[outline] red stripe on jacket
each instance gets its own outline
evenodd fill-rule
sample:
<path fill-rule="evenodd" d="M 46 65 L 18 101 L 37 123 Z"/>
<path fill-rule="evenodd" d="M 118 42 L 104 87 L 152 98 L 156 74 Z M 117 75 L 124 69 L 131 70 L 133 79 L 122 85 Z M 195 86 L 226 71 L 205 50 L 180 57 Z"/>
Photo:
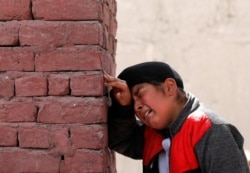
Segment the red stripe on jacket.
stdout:
<path fill-rule="evenodd" d="M 195 146 L 204 135 L 207 131 L 212 125 L 212 124 L 207 115 L 200 111 L 196 111 L 187 117 L 179 131 L 175 134 L 171 140 L 170 155 L 170 173 L 179 173 L 199 168 L 199 164 L 195 152 Z M 144 145 L 143 162 L 144 166 L 148 166 L 148 165 L 152 160 L 162 149 L 162 143 L 163 137 L 155 130 L 150 127 L 146 127 L 144 133 Z"/>

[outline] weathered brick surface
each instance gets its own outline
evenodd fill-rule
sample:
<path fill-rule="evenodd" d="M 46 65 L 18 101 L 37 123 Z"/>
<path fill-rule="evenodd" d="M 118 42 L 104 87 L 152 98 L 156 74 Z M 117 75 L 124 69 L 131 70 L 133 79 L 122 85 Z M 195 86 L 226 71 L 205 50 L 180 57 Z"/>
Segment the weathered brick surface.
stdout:
<path fill-rule="evenodd" d="M 72 1 L 64 0 L 33 0 L 33 14 L 35 19 L 52 20 L 100 20 L 102 16 L 102 5 L 99 0 L 76 0 Z"/>
<path fill-rule="evenodd" d="M 53 74 L 49 76 L 48 81 L 49 86 L 48 87 L 48 91 L 49 93 L 47 94 L 54 96 L 59 96 L 68 95 L 70 91 L 70 88 L 69 83 L 70 85 L 69 79 L 70 81 L 69 76 L 68 76 L 64 74 L 60 75 L 61 74 Z"/>
<path fill-rule="evenodd" d="M 42 76 L 39 76 L 39 74 L 33 74 L 29 76 L 25 76 L 21 78 L 19 78 L 15 80 L 16 94 L 18 96 L 43 96 L 47 95 L 47 78 Z"/>
<path fill-rule="evenodd" d="M 13 45 L 17 45 L 18 43 L 18 32 L 19 26 L 18 22 L 14 21 L 15 22 L 0 22 L 0 45 L 4 46 Z"/>
<path fill-rule="evenodd" d="M 74 97 L 67 97 L 59 98 L 55 97 L 51 97 L 49 98 L 37 98 L 37 101 L 40 102 L 40 107 L 37 121 L 41 123 L 101 123 L 106 122 L 106 111 L 107 111 L 105 99 L 93 98 L 83 98 L 85 99 Z"/>
<path fill-rule="evenodd" d="M 112 15 L 111 14 L 110 23 L 110 30 L 112 37 L 113 35 L 113 40 L 116 35 L 117 33 L 117 26 L 118 28 L 117 24 L 118 25 L 116 18 Z"/>
<path fill-rule="evenodd" d="M 71 128 L 70 127 L 71 137 L 72 135 L 71 139 L 72 145 L 76 148 L 81 148 L 79 149 L 85 148 L 94 149 L 98 149 L 107 147 L 107 140 L 108 142 L 107 135 L 107 127 L 103 125 L 91 125 L 87 126 L 75 126 Z"/>
<path fill-rule="evenodd" d="M 10 20 L 27 20 L 31 19 L 32 15 L 31 16 L 31 11 L 30 6 L 31 0 L 0 0 L 0 20 L 5 20 L 3 21 Z"/>
<path fill-rule="evenodd" d="M 101 48 L 97 46 L 78 46 L 74 47 L 66 48 L 61 48 L 54 50 L 43 52 L 36 54 L 36 71 L 63 71 L 67 70 L 67 71 L 94 70 L 100 70 L 104 67 L 102 67 L 101 59 L 105 51 Z"/>
<path fill-rule="evenodd" d="M 110 8 L 109 8 L 108 4 L 104 4 L 103 11 L 104 16 L 103 20 L 104 24 L 108 27 L 110 26 L 110 19 L 112 15 L 110 12 Z"/>
<path fill-rule="evenodd" d="M 69 129 L 69 127 L 57 127 L 51 126 L 50 129 L 50 144 L 52 147 L 51 151 L 50 149 L 50 154 L 56 156 L 64 156 L 71 157 L 75 154 L 76 150 L 72 145 L 70 138 L 71 137 Z"/>
<path fill-rule="evenodd" d="M 12 127 L 4 126 L 0 128 L 4 132 L 9 132 L 8 134 L 11 135 L 12 140 L 8 139 L 8 141 L 2 139 L 7 139 L 7 134 L 3 136 L 0 140 L 0 143 L 6 143 L 9 141 L 13 141 L 12 145 L 16 146 L 17 140 L 17 131 L 18 135 L 19 146 L 22 148 L 34 148 L 49 149 L 50 154 L 55 156 L 59 156 L 64 155 L 69 157 L 75 154 L 76 149 L 92 149 L 96 150 L 99 149 L 103 149 L 107 147 L 107 125 L 84 125 L 86 126 L 78 125 L 70 125 L 60 124 L 56 125 L 46 124 L 47 125 L 32 123 L 25 123 L 18 126 L 20 127 Z"/>
<path fill-rule="evenodd" d="M 64 161 L 61 162 L 61 173 L 65 173 L 84 172 L 106 172 L 106 168 L 107 162 L 105 155 L 107 154 L 102 150 L 99 151 L 93 150 L 80 149 L 71 157 L 66 157 L 65 156 Z"/>
<path fill-rule="evenodd" d="M 0 0 L 0 132 L 0 173 L 19 173 L 23 172 L 50 173 L 76 173 L 80 172 L 97 173 L 116 173 L 114 152 L 108 149 L 107 122 L 107 89 L 103 84 L 103 70 L 110 74 L 115 75 L 116 31 L 117 27 L 116 16 L 116 0 Z"/>
<path fill-rule="evenodd" d="M 5 47 L 7 48 L 0 47 L 0 71 L 33 71 L 34 69 L 34 56 L 33 52 L 29 49 L 25 48 L 13 48 Z"/>
<path fill-rule="evenodd" d="M 94 21 L 78 21 L 80 22 L 64 21 L 59 22 L 53 21 L 29 21 L 24 23 L 20 26 L 19 35 L 19 41 L 22 46 L 29 46 L 52 47 L 61 47 L 67 45 L 84 45 L 88 44 L 99 45 L 103 45 L 103 27 L 101 23 Z"/>
<path fill-rule="evenodd" d="M 49 148 L 50 146 L 50 142 L 49 144 L 50 138 L 49 129 L 46 127 L 41 127 L 33 125 L 21 125 L 18 129 L 19 146 L 22 148 Z"/>
<path fill-rule="evenodd" d="M 17 128 L 10 125 L 0 125 L 0 146 L 7 146 L 12 147 L 17 146 Z"/>
<path fill-rule="evenodd" d="M 14 173 L 29 172 L 50 173 L 54 173 L 59 172 L 60 165 L 60 161 L 61 157 L 56 157 L 48 154 L 48 152 L 43 150 L 32 150 L 16 148 L 0 148 L 0 172 L 7 173 Z"/>
<path fill-rule="evenodd" d="M 72 76 L 70 81 L 71 95 L 76 96 L 102 96 L 104 92 L 103 81 L 103 77 L 100 73 L 98 74 L 76 74 Z"/>
<path fill-rule="evenodd" d="M 115 0 L 104 0 L 105 3 L 108 4 L 109 7 L 114 17 L 115 16 L 116 16 L 117 9 L 117 5 Z"/>
<path fill-rule="evenodd" d="M 36 120 L 37 110 L 34 104 L 33 103 L 17 102 L 13 101 L 8 101 L 0 100 L 0 118 L 1 122 L 32 122 Z"/>
<path fill-rule="evenodd" d="M 106 172 L 114 173 L 118 172 L 116 170 L 116 164 L 115 166 L 116 162 L 116 157 L 115 153 L 111 150 L 107 148 L 106 152 L 107 156 L 107 162 L 108 168 Z"/>
<path fill-rule="evenodd" d="M 0 98 L 3 97 L 12 97 L 14 94 L 14 80 L 11 80 L 9 76 L 7 75 L 0 75 Z"/>

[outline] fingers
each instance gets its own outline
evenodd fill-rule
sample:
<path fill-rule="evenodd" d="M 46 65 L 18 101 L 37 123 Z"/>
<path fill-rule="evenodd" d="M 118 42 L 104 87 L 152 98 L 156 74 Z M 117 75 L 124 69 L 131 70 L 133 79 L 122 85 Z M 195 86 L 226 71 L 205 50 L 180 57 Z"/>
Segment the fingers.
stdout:
<path fill-rule="evenodd" d="M 105 83 L 105 85 L 119 90 L 126 90 L 128 87 L 125 81 L 121 81 L 117 80 L 116 81 L 112 81 L 107 83 Z"/>
<path fill-rule="evenodd" d="M 125 90 L 121 90 L 114 88 L 113 93 L 115 98 L 121 105 L 126 106 L 131 104 L 131 95 L 129 90 L 128 89 L 127 87 Z"/>
<path fill-rule="evenodd" d="M 115 98 L 120 104 L 125 106 L 126 105 L 130 105 L 131 103 L 131 96 L 130 91 L 125 80 L 122 80 L 118 78 L 113 77 L 105 72 L 106 71 L 103 71 L 104 77 L 105 82 L 104 83 L 106 86 L 114 88 L 113 89 L 113 93 L 115 97 Z"/>
<path fill-rule="evenodd" d="M 104 71 L 103 70 L 105 82 L 108 82 L 115 81 L 115 79 L 117 78 L 113 77 Z"/>
<path fill-rule="evenodd" d="M 113 88 L 122 89 L 122 90 L 126 88 L 127 86 L 126 81 L 122 80 L 118 78 L 112 77 L 112 76 L 108 74 L 104 71 L 104 77 L 105 83 L 104 83 L 105 85 Z"/>

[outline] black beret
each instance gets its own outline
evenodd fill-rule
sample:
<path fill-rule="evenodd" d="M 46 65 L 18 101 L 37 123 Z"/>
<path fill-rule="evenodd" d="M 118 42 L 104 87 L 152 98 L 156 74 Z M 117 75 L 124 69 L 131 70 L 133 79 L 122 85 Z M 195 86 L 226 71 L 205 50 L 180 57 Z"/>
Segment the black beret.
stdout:
<path fill-rule="evenodd" d="M 151 61 L 153 62 L 146 62 L 137 64 L 129 67 L 123 70 L 118 76 L 118 78 L 126 81 L 129 88 L 132 89 L 133 86 L 137 84 L 144 83 L 149 83 L 153 81 L 158 82 L 163 82 L 168 78 L 172 78 L 174 79 L 176 83 L 178 88 L 180 88 L 184 89 L 183 81 L 182 80 L 179 74 L 169 65 L 165 63 L 156 61 Z"/>

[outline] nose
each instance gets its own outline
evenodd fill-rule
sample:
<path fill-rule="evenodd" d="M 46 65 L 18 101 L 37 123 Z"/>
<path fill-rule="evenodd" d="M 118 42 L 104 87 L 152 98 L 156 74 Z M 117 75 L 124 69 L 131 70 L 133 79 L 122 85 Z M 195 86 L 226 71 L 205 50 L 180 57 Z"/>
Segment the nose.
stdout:
<path fill-rule="evenodd" d="M 141 111 L 143 109 L 143 105 L 140 101 L 136 100 L 135 99 L 134 106 L 135 111 Z"/>

